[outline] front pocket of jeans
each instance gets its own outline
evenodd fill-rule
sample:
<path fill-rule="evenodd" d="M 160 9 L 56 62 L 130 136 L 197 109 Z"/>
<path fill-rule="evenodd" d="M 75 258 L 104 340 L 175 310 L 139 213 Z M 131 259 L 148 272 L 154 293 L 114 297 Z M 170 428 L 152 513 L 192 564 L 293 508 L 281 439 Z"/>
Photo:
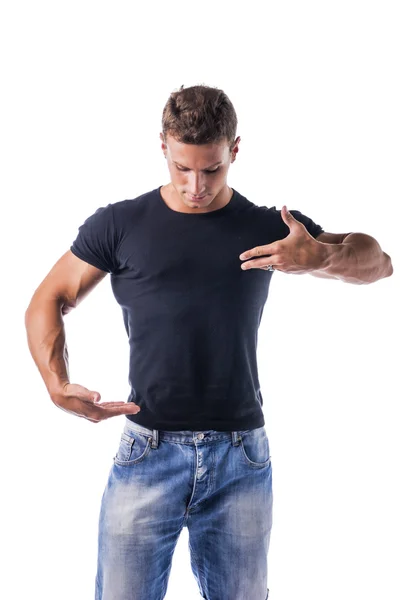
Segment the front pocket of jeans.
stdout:
<path fill-rule="evenodd" d="M 242 454 L 247 464 L 252 467 L 261 468 L 269 465 L 271 460 L 269 446 L 269 442 L 264 428 L 253 430 L 241 436 L 240 443 Z"/>
<path fill-rule="evenodd" d="M 123 432 L 121 435 L 119 446 L 116 454 L 113 459 L 115 463 L 124 466 L 131 466 L 140 462 L 146 457 L 150 450 L 150 437 L 144 435 L 139 433 L 129 433 Z"/>

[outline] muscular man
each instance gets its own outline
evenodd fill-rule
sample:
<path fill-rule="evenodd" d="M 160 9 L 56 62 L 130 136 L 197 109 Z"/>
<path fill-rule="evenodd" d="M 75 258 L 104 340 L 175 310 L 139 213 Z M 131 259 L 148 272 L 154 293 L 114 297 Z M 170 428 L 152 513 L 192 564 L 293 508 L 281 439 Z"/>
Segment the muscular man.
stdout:
<path fill-rule="evenodd" d="M 274 269 L 289 274 L 310 274 L 356 284 L 371 283 L 392 274 L 391 260 L 373 237 L 360 233 L 332 234 L 299 211 L 259 206 L 227 184 L 228 170 L 237 157 L 241 137 L 236 137 L 237 120 L 234 108 L 224 91 L 206 86 L 183 87 L 170 95 L 162 114 L 161 146 L 170 172 L 170 182 L 136 197 L 102 206 L 84 221 L 72 246 L 58 261 L 35 292 L 25 315 L 30 350 L 53 402 L 62 409 L 95 423 L 117 415 L 125 415 L 123 429 L 101 502 L 95 600 L 161 600 L 166 594 L 173 553 L 182 528 L 188 527 L 191 564 L 202 597 L 211 600 L 264 600 L 268 598 L 267 559 L 272 523 L 272 466 L 256 360 L 257 334 Z M 63 319 L 109 272 L 114 295 L 121 308 L 130 348 L 129 402 L 100 402 L 100 394 L 70 381 Z"/>

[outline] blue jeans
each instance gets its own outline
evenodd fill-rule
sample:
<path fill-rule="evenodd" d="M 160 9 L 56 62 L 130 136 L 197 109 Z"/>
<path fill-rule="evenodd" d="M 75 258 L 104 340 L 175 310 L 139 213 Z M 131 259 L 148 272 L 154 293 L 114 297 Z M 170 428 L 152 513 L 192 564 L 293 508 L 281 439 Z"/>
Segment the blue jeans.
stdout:
<path fill-rule="evenodd" d="M 272 469 L 268 438 L 264 426 L 246 431 L 170 431 L 149 429 L 134 423 L 125 417 L 125 424 L 101 502 L 99 521 L 98 558 L 95 591 L 95 600 L 162 600 L 166 594 L 174 550 L 183 527 L 188 527 L 191 566 L 202 597 L 208 600 L 267 600 L 269 592 L 267 585 L 267 560 L 272 522 Z"/>

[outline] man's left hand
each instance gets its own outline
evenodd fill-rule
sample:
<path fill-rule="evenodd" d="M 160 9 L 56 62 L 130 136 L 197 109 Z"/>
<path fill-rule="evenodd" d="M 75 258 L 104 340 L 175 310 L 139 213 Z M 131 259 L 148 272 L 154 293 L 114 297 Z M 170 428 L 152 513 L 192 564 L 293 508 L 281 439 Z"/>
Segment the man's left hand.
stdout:
<path fill-rule="evenodd" d="M 282 219 L 289 228 L 290 232 L 287 237 L 267 245 L 256 247 L 241 254 L 239 258 L 243 260 L 256 257 L 256 260 L 248 260 L 241 265 L 242 269 L 259 268 L 266 270 L 267 265 L 273 265 L 275 270 L 291 274 L 305 274 L 322 268 L 324 256 L 324 244 L 318 241 L 310 235 L 305 226 L 300 222 L 294 218 L 284 205 L 281 211 Z"/>

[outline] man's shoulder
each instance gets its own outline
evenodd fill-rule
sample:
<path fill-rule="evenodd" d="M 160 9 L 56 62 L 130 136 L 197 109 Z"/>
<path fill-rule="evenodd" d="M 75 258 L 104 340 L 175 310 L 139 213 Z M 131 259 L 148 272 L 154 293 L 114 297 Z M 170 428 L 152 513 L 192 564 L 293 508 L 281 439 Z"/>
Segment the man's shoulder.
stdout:
<path fill-rule="evenodd" d="M 236 192 L 240 198 L 241 202 L 243 208 L 247 209 L 247 213 L 251 216 L 255 218 L 259 218 L 263 220 L 266 218 L 271 220 L 276 218 L 280 216 L 280 210 L 277 209 L 275 205 L 270 207 L 263 204 L 259 204 L 251 200 L 236 190 Z"/>
<path fill-rule="evenodd" d="M 150 201 L 155 200 L 159 191 L 159 187 L 158 187 L 150 191 L 145 192 L 135 197 L 122 200 L 112 203 L 113 211 L 118 214 L 129 212 L 133 210 L 137 210 L 145 206 L 147 207 Z"/>

